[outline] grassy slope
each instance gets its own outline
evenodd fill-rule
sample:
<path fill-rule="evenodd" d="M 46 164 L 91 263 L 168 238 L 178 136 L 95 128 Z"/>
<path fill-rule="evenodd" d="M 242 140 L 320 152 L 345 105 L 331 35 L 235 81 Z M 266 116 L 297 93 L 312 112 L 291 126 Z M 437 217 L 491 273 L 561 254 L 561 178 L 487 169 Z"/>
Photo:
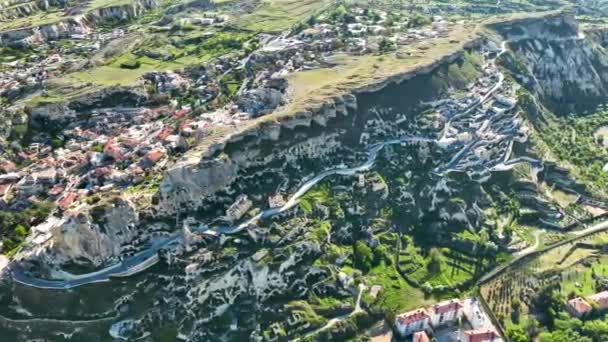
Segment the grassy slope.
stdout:
<path fill-rule="evenodd" d="M 63 12 L 56 10 L 58 11 L 40 12 L 34 13 L 33 15 L 1 22 L 0 23 L 0 31 L 7 31 L 25 28 L 35 27 L 47 25 L 67 19 Z"/>
<path fill-rule="evenodd" d="M 273 32 L 280 32 L 288 29 L 294 25 L 322 9 L 331 2 L 328 0 L 264 0 L 254 12 L 239 18 L 235 23 L 237 26 L 254 31 Z"/>
<path fill-rule="evenodd" d="M 188 153 L 198 158 L 202 151 L 206 150 L 211 146 L 225 139 L 229 139 L 231 134 L 239 134 L 265 122 L 271 122 L 287 118 L 298 112 L 305 111 L 319 106 L 332 98 L 350 93 L 355 90 L 380 84 L 390 77 L 410 72 L 414 72 L 421 67 L 427 66 L 447 55 L 462 51 L 464 45 L 477 37 L 477 31 L 474 25 L 455 27 L 448 38 L 437 39 L 433 44 L 411 56 L 403 59 L 397 58 L 394 54 L 382 56 L 367 55 L 363 56 L 343 56 L 336 67 L 319 69 L 300 72 L 290 75 L 288 79 L 292 93 L 292 98 L 290 103 L 271 114 L 246 122 L 242 122 L 238 128 L 230 126 L 219 127 L 209 133 L 208 138 L 199 146 Z"/>

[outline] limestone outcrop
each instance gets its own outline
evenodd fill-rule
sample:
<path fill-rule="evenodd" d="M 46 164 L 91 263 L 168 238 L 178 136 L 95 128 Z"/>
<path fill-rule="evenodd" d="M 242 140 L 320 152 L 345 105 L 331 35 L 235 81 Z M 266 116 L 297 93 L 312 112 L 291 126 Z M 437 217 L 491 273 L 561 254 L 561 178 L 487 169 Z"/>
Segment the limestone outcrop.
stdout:
<path fill-rule="evenodd" d="M 35 44 L 43 41 L 67 38 L 73 35 L 85 35 L 91 33 L 93 26 L 104 22 L 128 20 L 139 16 L 149 9 L 159 6 L 156 0 L 138 0 L 129 4 L 105 7 L 94 9 L 82 15 L 68 16 L 53 23 L 46 24 L 21 28 L 0 32 L 0 46 L 19 46 Z"/>
<path fill-rule="evenodd" d="M 33 228 L 32 238 L 28 249 L 19 255 L 20 259 L 35 260 L 46 265 L 54 265 L 74 262 L 89 266 L 99 267 L 116 261 L 117 257 L 122 254 L 122 245 L 135 240 L 137 231 L 136 227 L 139 222 L 139 215 L 131 203 L 121 198 L 116 198 L 89 208 L 81 208 L 78 213 L 71 213 L 60 219 L 52 216 L 44 223 Z"/>
<path fill-rule="evenodd" d="M 528 89 L 537 93 L 544 104 L 554 112 L 565 114 L 573 112 L 580 112 L 604 100 L 608 89 L 608 59 L 605 51 L 599 47 L 592 38 L 586 36 L 579 28 L 573 14 L 562 14 L 549 17 L 523 20 L 497 25 L 497 29 L 508 41 L 513 54 L 506 57 L 507 63 L 512 66 L 516 75 L 527 85 Z"/>
<path fill-rule="evenodd" d="M 258 147 L 266 142 L 279 140 L 285 136 L 291 136 L 294 129 L 315 125 L 326 126 L 330 120 L 353 113 L 357 108 L 357 95 L 378 91 L 392 84 L 398 84 L 418 76 L 431 73 L 439 67 L 447 63 L 452 63 L 462 57 L 464 50 L 458 50 L 452 53 L 444 55 L 430 63 L 416 68 L 410 71 L 396 74 L 381 81 L 354 89 L 347 93 L 327 98 L 324 102 L 311 104 L 308 108 L 279 116 L 273 121 L 261 119 L 243 127 L 235 127 L 221 139 L 192 150 L 167 172 L 157 195 L 159 200 L 155 211 L 161 215 L 173 215 L 178 208 L 199 208 L 206 197 L 211 196 L 214 192 L 225 188 L 237 180 L 238 171 L 255 163 L 259 164 L 272 161 L 272 157 L 260 154 Z M 227 147 L 239 142 L 239 147 L 229 155 L 223 155 L 223 161 L 215 160 Z M 465 44 L 464 48 L 472 48 L 481 43 L 481 37 Z M 315 157 L 316 149 L 307 149 L 311 157 Z M 220 168 L 218 173 L 218 165 L 225 165 Z M 208 180 L 203 178 L 212 176 Z"/>

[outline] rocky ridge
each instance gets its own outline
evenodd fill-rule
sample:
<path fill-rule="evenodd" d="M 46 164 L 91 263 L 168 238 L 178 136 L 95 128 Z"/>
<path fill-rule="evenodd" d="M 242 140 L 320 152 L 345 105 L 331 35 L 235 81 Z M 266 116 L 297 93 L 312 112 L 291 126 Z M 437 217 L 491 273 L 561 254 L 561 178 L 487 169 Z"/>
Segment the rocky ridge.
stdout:
<path fill-rule="evenodd" d="M 304 109 L 292 111 L 293 107 L 288 105 L 272 114 L 243 123 L 239 128 L 231 126 L 208 137 L 202 145 L 189 151 L 174 165 L 166 172 L 157 193 L 148 207 L 134 209 L 144 215 L 150 215 L 157 218 L 173 217 L 182 211 L 201 209 L 206 201 L 237 182 L 240 171 L 255 166 L 266 166 L 273 160 L 273 156 L 261 148 L 263 144 L 280 142 L 282 138 L 291 136 L 293 130 L 298 128 L 323 127 L 334 121 L 353 113 L 358 107 L 358 96 L 379 91 L 395 84 L 399 84 L 418 76 L 430 74 L 442 65 L 453 63 L 463 56 L 464 50 L 479 45 L 485 38 L 479 34 L 464 42 L 427 64 L 414 66 L 405 71 L 396 73 L 376 82 L 362 85 L 338 95 L 326 96 L 324 101 L 307 104 Z M 82 252 L 83 257 L 97 264 L 106 262 L 116 256 L 115 250 L 104 252 L 107 257 L 104 261 L 95 260 L 90 253 L 91 248 L 69 247 L 67 252 L 52 250 L 66 245 L 60 243 L 50 242 L 44 246 L 50 247 L 29 255 L 44 253 L 55 253 L 77 257 L 72 251 Z M 331 144 L 325 144 L 321 141 L 321 146 L 300 149 L 301 157 L 314 158 L 330 152 L 333 148 Z M 71 230 L 75 235 L 93 225 L 85 222 Z M 104 241 L 106 233 L 98 234 L 92 241 Z M 88 239 L 68 238 L 72 242 L 79 243 Z M 109 231 L 121 231 L 121 227 L 111 227 Z M 128 239 L 120 239 L 120 244 L 129 243 Z M 59 236 L 50 239 L 64 239 Z"/>
<path fill-rule="evenodd" d="M 137 0 L 132 3 L 94 9 L 82 15 L 70 16 L 53 23 L 4 31 L 0 33 L 0 46 L 27 45 L 48 40 L 66 38 L 72 35 L 83 35 L 91 33 L 93 27 L 101 23 L 111 21 L 119 21 L 132 19 L 141 15 L 146 11 L 159 5 L 156 0 Z"/>
<path fill-rule="evenodd" d="M 608 88 L 608 65 L 606 53 L 593 39 L 589 39 L 579 28 L 572 12 L 559 15 L 549 16 L 541 20 L 526 19 L 494 26 L 508 41 L 517 61 L 513 62 L 510 57 L 506 57 L 508 63 L 516 67 L 515 75 L 526 85 L 528 89 L 538 94 L 543 103 L 554 112 L 564 114 L 572 112 L 581 112 L 585 109 L 603 100 Z"/>
<path fill-rule="evenodd" d="M 277 141 L 282 136 L 281 132 L 299 127 L 310 127 L 313 123 L 324 127 L 327 122 L 337 117 L 344 116 L 357 109 L 357 95 L 379 91 L 393 84 L 399 84 L 417 76 L 430 74 L 440 66 L 452 63 L 462 57 L 464 50 L 476 46 L 482 42 L 483 38 L 479 36 L 462 44 L 460 48 L 454 50 L 426 65 L 422 65 L 402 73 L 397 73 L 381 81 L 356 88 L 347 93 L 329 98 L 319 104 L 309 104 L 305 109 L 290 113 L 278 111 L 271 121 L 263 117 L 242 128 L 238 128 L 226 133 L 217 140 L 194 149 L 167 172 L 160 187 L 159 195 L 160 201 L 155 208 L 161 215 L 173 215 L 177 209 L 198 207 L 206 195 L 210 195 L 233 182 L 239 169 L 251 166 L 254 158 L 260 158 L 256 153 L 249 157 L 242 154 L 235 160 L 228 158 L 215 158 L 229 145 L 241 142 L 240 149 L 251 154 L 255 147 L 266 141 Z"/>

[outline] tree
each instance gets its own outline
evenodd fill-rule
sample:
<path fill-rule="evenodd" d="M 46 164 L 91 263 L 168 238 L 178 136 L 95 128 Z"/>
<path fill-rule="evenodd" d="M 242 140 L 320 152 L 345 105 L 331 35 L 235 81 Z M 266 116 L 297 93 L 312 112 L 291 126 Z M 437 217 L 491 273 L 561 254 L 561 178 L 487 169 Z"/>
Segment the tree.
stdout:
<path fill-rule="evenodd" d="M 581 331 L 583 325 L 582 321 L 576 318 L 570 318 L 568 315 L 564 314 L 565 315 L 560 315 L 560 318 L 555 320 L 555 329 L 558 330 L 564 330 Z"/>
<path fill-rule="evenodd" d="M 15 227 L 14 231 L 17 236 L 21 238 L 25 238 L 26 237 L 29 235 L 29 229 L 23 225 L 19 224 Z"/>
<path fill-rule="evenodd" d="M 317 23 L 317 19 L 316 16 L 312 15 L 314 16 L 309 17 L 308 21 L 307 19 L 307 23 L 309 26 L 313 26 Z"/>
<path fill-rule="evenodd" d="M 511 223 L 504 226 L 503 231 L 504 236 L 506 240 L 506 241 L 510 242 L 512 240 L 513 234 L 515 230 L 515 223 Z"/>
<path fill-rule="evenodd" d="M 427 262 L 427 269 L 429 273 L 434 274 L 439 273 L 441 270 L 441 265 L 443 261 L 443 256 L 440 250 L 436 248 L 432 248 L 429 253 L 428 259 Z"/>
<path fill-rule="evenodd" d="M 544 332 L 539 335 L 539 342 L 575 342 L 573 341 L 580 342 L 593 342 L 591 338 L 580 335 L 578 332 L 571 330 L 558 330 L 551 332 Z"/>
<path fill-rule="evenodd" d="M 374 258 L 373 252 L 371 248 L 361 241 L 357 241 L 354 246 L 354 259 L 355 267 L 361 270 L 366 272 L 373 266 Z"/>
<path fill-rule="evenodd" d="M 511 315 L 511 320 L 514 322 L 512 323 L 518 324 L 519 322 L 521 305 L 521 301 L 517 298 L 516 298 L 512 301 L 511 306 L 511 310 L 512 308 Z"/>
<path fill-rule="evenodd" d="M 395 46 L 393 42 L 386 38 L 382 38 L 382 39 L 379 43 L 379 51 L 382 53 L 390 52 L 390 51 L 394 50 Z"/>
<path fill-rule="evenodd" d="M 585 335 L 592 337 L 594 341 L 608 341 L 608 321 L 600 320 L 595 320 L 591 321 L 588 321 L 584 323 L 582 330 Z"/>
<path fill-rule="evenodd" d="M 530 316 L 526 322 L 525 328 L 527 335 L 531 338 L 533 338 L 537 336 L 539 332 L 540 328 L 539 322 L 535 319 L 531 317 Z"/>
<path fill-rule="evenodd" d="M 523 328 L 520 326 L 511 326 L 507 328 L 506 333 L 507 337 L 513 342 L 526 342 L 530 341 L 530 339 Z"/>
<path fill-rule="evenodd" d="M 542 314 L 538 316 L 542 318 L 544 324 L 551 329 L 554 327 L 555 321 L 558 317 L 560 312 L 563 311 L 566 299 L 559 291 L 555 291 L 555 287 L 549 286 L 542 289 L 535 299 L 534 306 L 539 309 L 537 310 Z"/>

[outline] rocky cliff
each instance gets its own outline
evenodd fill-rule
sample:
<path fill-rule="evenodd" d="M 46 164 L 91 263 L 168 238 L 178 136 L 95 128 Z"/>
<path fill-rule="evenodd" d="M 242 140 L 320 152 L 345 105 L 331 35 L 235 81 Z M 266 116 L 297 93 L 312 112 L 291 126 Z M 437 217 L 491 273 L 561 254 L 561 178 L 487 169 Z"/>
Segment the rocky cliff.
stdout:
<path fill-rule="evenodd" d="M 121 105 L 127 107 L 134 107 L 146 101 L 148 96 L 142 89 L 136 88 L 117 86 L 112 86 L 72 98 L 69 100 L 56 102 L 42 103 L 38 105 L 30 110 L 30 116 L 33 122 L 39 119 L 44 119 L 58 123 L 61 123 L 71 119 L 78 113 L 87 111 L 96 108 L 106 108 Z"/>
<path fill-rule="evenodd" d="M 512 69 L 515 75 L 530 90 L 536 93 L 545 105 L 554 112 L 564 114 L 575 112 L 581 112 L 604 101 L 608 88 L 608 55 L 604 49 L 580 30 L 573 14 L 566 13 L 540 18 L 521 20 L 509 23 L 496 25 L 496 29 L 508 42 L 513 54 L 505 57 L 506 62 Z"/>
<path fill-rule="evenodd" d="M 167 171 L 156 195 L 155 205 L 142 213 L 127 200 L 117 200 L 111 204 L 80 207 L 78 215 L 66 215 L 65 219 L 48 221 L 42 230 L 51 233 L 49 240 L 41 244 L 35 244 L 20 256 L 27 260 L 35 260 L 47 265 L 68 263 L 72 261 L 95 266 L 111 263 L 121 253 L 121 247 L 138 238 L 134 231 L 143 232 L 148 230 L 139 217 L 146 217 L 150 213 L 159 218 L 175 217 L 175 213 L 215 206 L 215 202 L 231 201 L 232 195 L 242 192 L 255 195 L 250 187 L 250 177 L 259 177 L 255 170 L 271 170 L 264 180 L 279 183 L 284 175 L 282 170 L 287 164 L 296 169 L 305 161 L 329 167 L 339 158 L 344 139 L 351 133 L 348 128 L 357 117 L 360 97 L 393 87 L 424 79 L 424 84 L 416 83 L 429 94 L 433 93 L 427 86 L 433 84 L 432 75 L 442 76 L 441 72 L 450 65 L 462 63 L 464 49 L 456 49 L 450 53 L 427 64 L 412 69 L 407 72 L 393 75 L 379 82 L 359 87 L 346 93 L 329 96 L 322 103 L 311 103 L 307 108 L 293 112 L 287 111 L 244 122 L 242 127 L 225 127 L 231 129 L 218 136 L 208 137 L 202 145 L 190 151 Z M 91 97 L 86 97 L 90 100 L 85 104 L 72 103 L 68 106 L 51 104 L 36 111 L 36 115 L 57 117 L 69 112 L 70 108 L 80 110 L 97 102 Z M 304 176 L 307 171 L 298 170 L 293 182 Z M 354 130 L 360 130 L 365 121 L 356 122 Z M 465 47 L 471 47 L 481 40 L 468 42 Z M 419 101 L 418 95 L 412 95 L 412 103 Z M 263 197 L 269 190 L 259 190 Z M 452 88 L 448 82 L 440 87 Z"/>
<path fill-rule="evenodd" d="M 366 121 L 360 117 L 369 111 L 361 101 L 369 94 L 410 83 L 415 85 L 400 93 L 386 93 L 379 101 L 387 101 L 407 92 L 410 103 L 399 103 L 400 108 L 414 107 L 422 100 L 433 100 L 434 87 L 455 88 L 448 82 L 435 82 L 433 76 L 445 81 L 446 76 L 441 69 L 454 65 L 462 64 L 466 49 L 476 46 L 483 42 L 484 38 L 477 36 L 448 51 L 434 59 L 393 73 L 369 83 L 353 86 L 297 108 L 288 106 L 266 116 L 243 122 L 239 126 L 219 127 L 204 138 L 200 145 L 189 151 L 167 171 L 148 213 L 158 217 L 175 217 L 176 212 L 198 210 L 214 215 L 223 215 L 226 205 L 231 204 L 235 196 L 242 192 L 252 195 L 259 195 L 257 201 L 276 189 L 276 185 L 286 180 L 280 176 L 286 163 L 297 175 L 295 182 L 308 175 L 307 171 L 299 169 L 302 164 L 316 164 L 313 170 L 317 172 L 324 167 L 334 167 L 344 160 L 337 147 L 348 139 L 359 141 L 359 136 L 352 134 L 351 130 L 360 130 Z M 549 101 L 566 92 L 556 81 L 571 78 L 571 72 L 560 66 L 545 70 L 538 60 L 544 58 L 533 41 L 542 39 L 529 37 L 544 37 L 546 44 L 556 51 L 563 44 L 575 44 L 572 49 L 583 51 L 562 52 L 563 63 L 570 63 L 570 58 L 579 65 L 588 65 L 593 63 L 581 57 L 596 54 L 594 45 L 579 37 L 576 25 L 569 16 L 553 16 L 546 19 L 537 19 L 497 25 L 497 29 L 511 40 L 515 53 L 511 58 L 515 61 L 526 57 L 521 74 L 526 73 L 531 85 Z M 77 236 L 69 238 L 57 237 L 57 241 L 70 241 L 53 243 L 58 248 L 67 250 L 59 253 L 76 259 L 78 254 L 96 264 L 101 262 L 92 255 L 86 241 L 105 241 L 105 237 L 111 235 L 95 233 L 93 237 L 84 234 L 85 239 Z M 82 227 L 93 226 L 85 219 L 82 224 L 69 223 L 68 233 L 79 235 Z M 261 189 L 252 190 L 241 184 L 249 178 L 256 178 Z M 116 250 L 110 248 L 103 242 L 103 258 L 110 261 Z M 597 95 L 603 85 L 603 78 L 599 76 L 594 90 Z M 117 231 L 122 228 L 114 226 L 110 231 Z M 116 245 L 123 243 L 122 234 Z M 296 159 L 306 162 L 290 162 Z M 541 77 L 547 71 L 546 79 Z M 536 76 L 539 83 L 533 82 Z M 267 173 L 259 170 L 272 170 Z"/>
<path fill-rule="evenodd" d="M 201 146 L 192 150 L 166 173 L 158 194 L 156 212 L 163 215 L 171 215 L 177 210 L 199 208 L 206 198 L 236 181 L 238 172 L 253 166 L 261 166 L 272 161 L 273 157 L 259 147 L 267 143 L 279 145 L 279 141 L 292 139 L 294 129 L 302 128 L 323 127 L 333 122 L 346 120 L 340 118 L 356 112 L 358 105 L 358 96 L 379 91 L 388 87 L 406 82 L 420 76 L 430 75 L 442 67 L 460 60 L 465 50 L 479 44 L 483 39 L 477 38 L 463 45 L 463 49 L 456 50 L 428 63 L 402 73 L 396 73 L 382 80 L 355 88 L 346 93 L 331 96 L 321 103 L 312 103 L 302 110 L 271 115 L 273 121 L 265 117 L 250 122 L 238 128 L 232 127 L 217 139 L 204 142 Z M 308 148 L 301 157 L 313 158 L 324 152 Z M 326 147 L 321 144 L 320 149 Z"/>
<path fill-rule="evenodd" d="M 81 15 L 69 16 L 52 23 L 37 26 L 33 26 L 0 32 L 0 46 L 25 45 L 35 44 L 46 40 L 66 38 L 76 34 L 89 34 L 94 26 L 105 22 L 120 21 L 127 20 L 138 17 L 147 10 L 158 6 L 157 0 L 135 0 L 134 2 L 126 4 L 104 7 L 93 9 Z"/>
<path fill-rule="evenodd" d="M 38 262 L 44 265 L 55 265 L 74 262 L 87 266 L 98 267 L 113 261 L 124 252 L 123 245 L 132 242 L 136 237 L 136 228 L 139 223 L 139 216 L 132 204 L 124 199 L 115 198 L 87 208 L 82 207 L 76 212 L 66 215 L 62 218 L 51 217 L 45 223 L 33 228 L 32 241 L 24 252 L 20 253 L 19 258 Z"/>
<path fill-rule="evenodd" d="M 29 16 L 41 11 L 49 10 L 53 7 L 62 8 L 66 5 L 66 1 L 62 0 L 47 0 L 27 1 L 27 2 L 11 0 L 0 4 L 0 20 L 6 21 Z"/>

